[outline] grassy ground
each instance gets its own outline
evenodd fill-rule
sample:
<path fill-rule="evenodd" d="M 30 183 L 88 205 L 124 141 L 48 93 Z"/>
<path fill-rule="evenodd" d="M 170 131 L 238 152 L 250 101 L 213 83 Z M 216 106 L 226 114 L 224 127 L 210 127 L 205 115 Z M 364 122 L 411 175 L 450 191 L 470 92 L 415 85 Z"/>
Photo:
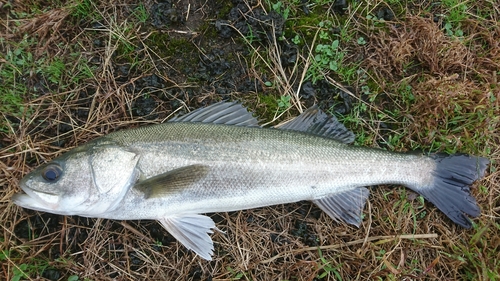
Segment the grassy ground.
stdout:
<path fill-rule="evenodd" d="M 27 1 L 0 2 L 0 226 L 0 279 L 7 280 L 332 280 L 500 280 L 500 195 L 499 148 L 500 2 L 483 0 L 404 1 L 400 0 L 349 1 L 345 4 L 329 0 L 237 1 L 88 1 Z M 10 203 L 10 197 L 17 192 L 19 179 L 37 166 L 82 143 L 118 129 L 161 122 L 173 114 L 202 106 L 220 100 L 240 100 L 254 110 L 264 123 L 275 124 L 316 103 L 339 118 L 357 134 L 356 144 L 398 151 L 461 152 L 489 157 L 492 162 L 485 178 L 477 183 L 473 192 L 483 210 L 473 229 L 465 230 L 452 223 L 431 204 L 402 187 L 384 186 L 373 189 L 360 229 L 336 223 L 308 202 L 212 215 L 218 227 L 227 233 L 212 235 L 216 245 L 214 261 L 203 261 L 180 245 L 154 221 L 116 221 L 57 216 L 22 209 Z"/>

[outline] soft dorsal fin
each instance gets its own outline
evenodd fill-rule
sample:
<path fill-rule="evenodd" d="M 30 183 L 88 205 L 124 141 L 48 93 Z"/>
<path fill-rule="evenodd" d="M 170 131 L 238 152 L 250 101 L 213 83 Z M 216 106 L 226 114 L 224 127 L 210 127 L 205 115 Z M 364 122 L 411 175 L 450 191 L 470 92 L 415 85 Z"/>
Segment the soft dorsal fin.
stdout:
<path fill-rule="evenodd" d="M 196 122 L 220 124 L 243 126 L 258 126 L 258 120 L 244 107 L 240 104 L 235 102 L 220 102 L 204 108 L 200 108 L 182 116 L 178 116 L 168 121 L 171 122 Z"/>
<path fill-rule="evenodd" d="M 336 221 L 345 221 L 345 222 L 359 227 L 364 206 L 369 195 L 369 190 L 363 186 L 355 189 L 332 195 L 321 199 L 313 200 L 314 203 Z"/>
<path fill-rule="evenodd" d="M 275 128 L 280 129 L 292 130 L 305 132 L 333 139 L 343 143 L 351 143 L 354 141 L 355 135 L 349 130 L 333 116 L 328 115 L 319 109 L 317 105 L 316 105 L 309 108 L 297 117 L 286 123 L 281 125 L 275 126 Z"/>

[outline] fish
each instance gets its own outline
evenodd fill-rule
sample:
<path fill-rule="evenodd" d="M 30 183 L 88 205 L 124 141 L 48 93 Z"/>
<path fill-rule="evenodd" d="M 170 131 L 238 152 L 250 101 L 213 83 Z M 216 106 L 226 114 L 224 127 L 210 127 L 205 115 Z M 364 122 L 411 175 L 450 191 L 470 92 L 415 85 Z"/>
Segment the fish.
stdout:
<path fill-rule="evenodd" d="M 316 106 L 311 107 L 289 122 L 272 127 L 260 127 L 257 118 L 238 102 L 220 102 L 171 119 L 164 123 L 121 130 L 99 137 L 73 149 L 33 170 L 18 182 L 22 191 L 13 195 L 12 201 L 20 207 L 56 214 L 120 220 L 156 220 L 178 241 L 203 259 L 211 260 L 214 253 L 214 244 L 210 235 L 219 229 L 206 213 L 235 211 L 307 200 L 311 201 L 336 221 L 348 223 L 359 227 L 362 221 L 362 213 L 370 192 L 368 187 L 385 184 L 403 185 L 417 193 L 433 204 L 455 223 L 466 228 L 473 226 L 470 217 L 480 217 L 481 210 L 470 190 L 474 182 L 483 177 L 489 162 L 487 158 L 465 154 L 442 154 L 402 153 L 353 145 L 355 135 L 333 116 L 326 114 Z"/>

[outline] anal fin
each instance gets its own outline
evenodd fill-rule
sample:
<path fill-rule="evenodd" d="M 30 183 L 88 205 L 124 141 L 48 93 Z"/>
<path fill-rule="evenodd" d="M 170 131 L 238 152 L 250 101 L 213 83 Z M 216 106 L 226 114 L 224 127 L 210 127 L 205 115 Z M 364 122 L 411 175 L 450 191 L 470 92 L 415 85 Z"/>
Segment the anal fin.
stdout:
<path fill-rule="evenodd" d="M 345 222 L 359 227 L 364 206 L 369 195 L 369 190 L 363 186 L 355 189 L 332 195 L 321 199 L 313 200 L 314 203 L 336 221 L 345 221 Z"/>
<path fill-rule="evenodd" d="M 194 214 L 192 215 L 183 215 L 168 217 L 159 220 L 159 221 L 165 229 L 188 249 L 193 251 L 205 260 L 212 260 L 213 251 L 214 249 L 213 242 L 209 234 L 213 233 L 213 229 L 217 230 L 216 226 L 212 219 L 207 216 Z"/>

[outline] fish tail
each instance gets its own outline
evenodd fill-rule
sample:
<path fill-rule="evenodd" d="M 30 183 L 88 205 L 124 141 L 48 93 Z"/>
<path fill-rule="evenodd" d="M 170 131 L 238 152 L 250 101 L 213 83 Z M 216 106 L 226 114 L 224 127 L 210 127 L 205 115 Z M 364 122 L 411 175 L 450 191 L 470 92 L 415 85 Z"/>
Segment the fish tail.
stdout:
<path fill-rule="evenodd" d="M 467 215 L 477 218 L 480 214 L 480 209 L 475 199 L 470 193 L 470 188 L 472 183 L 483 176 L 490 160 L 482 157 L 470 156 L 466 154 L 457 154 L 451 155 L 435 154 L 430 156 L 436 162 L 436 168 L 432 173 L 434 177 L 433 185 L 415 188 L 416 191 L 447 215 L 451 220 L 465 228 L 469 228 L 473 225 Z"/>

